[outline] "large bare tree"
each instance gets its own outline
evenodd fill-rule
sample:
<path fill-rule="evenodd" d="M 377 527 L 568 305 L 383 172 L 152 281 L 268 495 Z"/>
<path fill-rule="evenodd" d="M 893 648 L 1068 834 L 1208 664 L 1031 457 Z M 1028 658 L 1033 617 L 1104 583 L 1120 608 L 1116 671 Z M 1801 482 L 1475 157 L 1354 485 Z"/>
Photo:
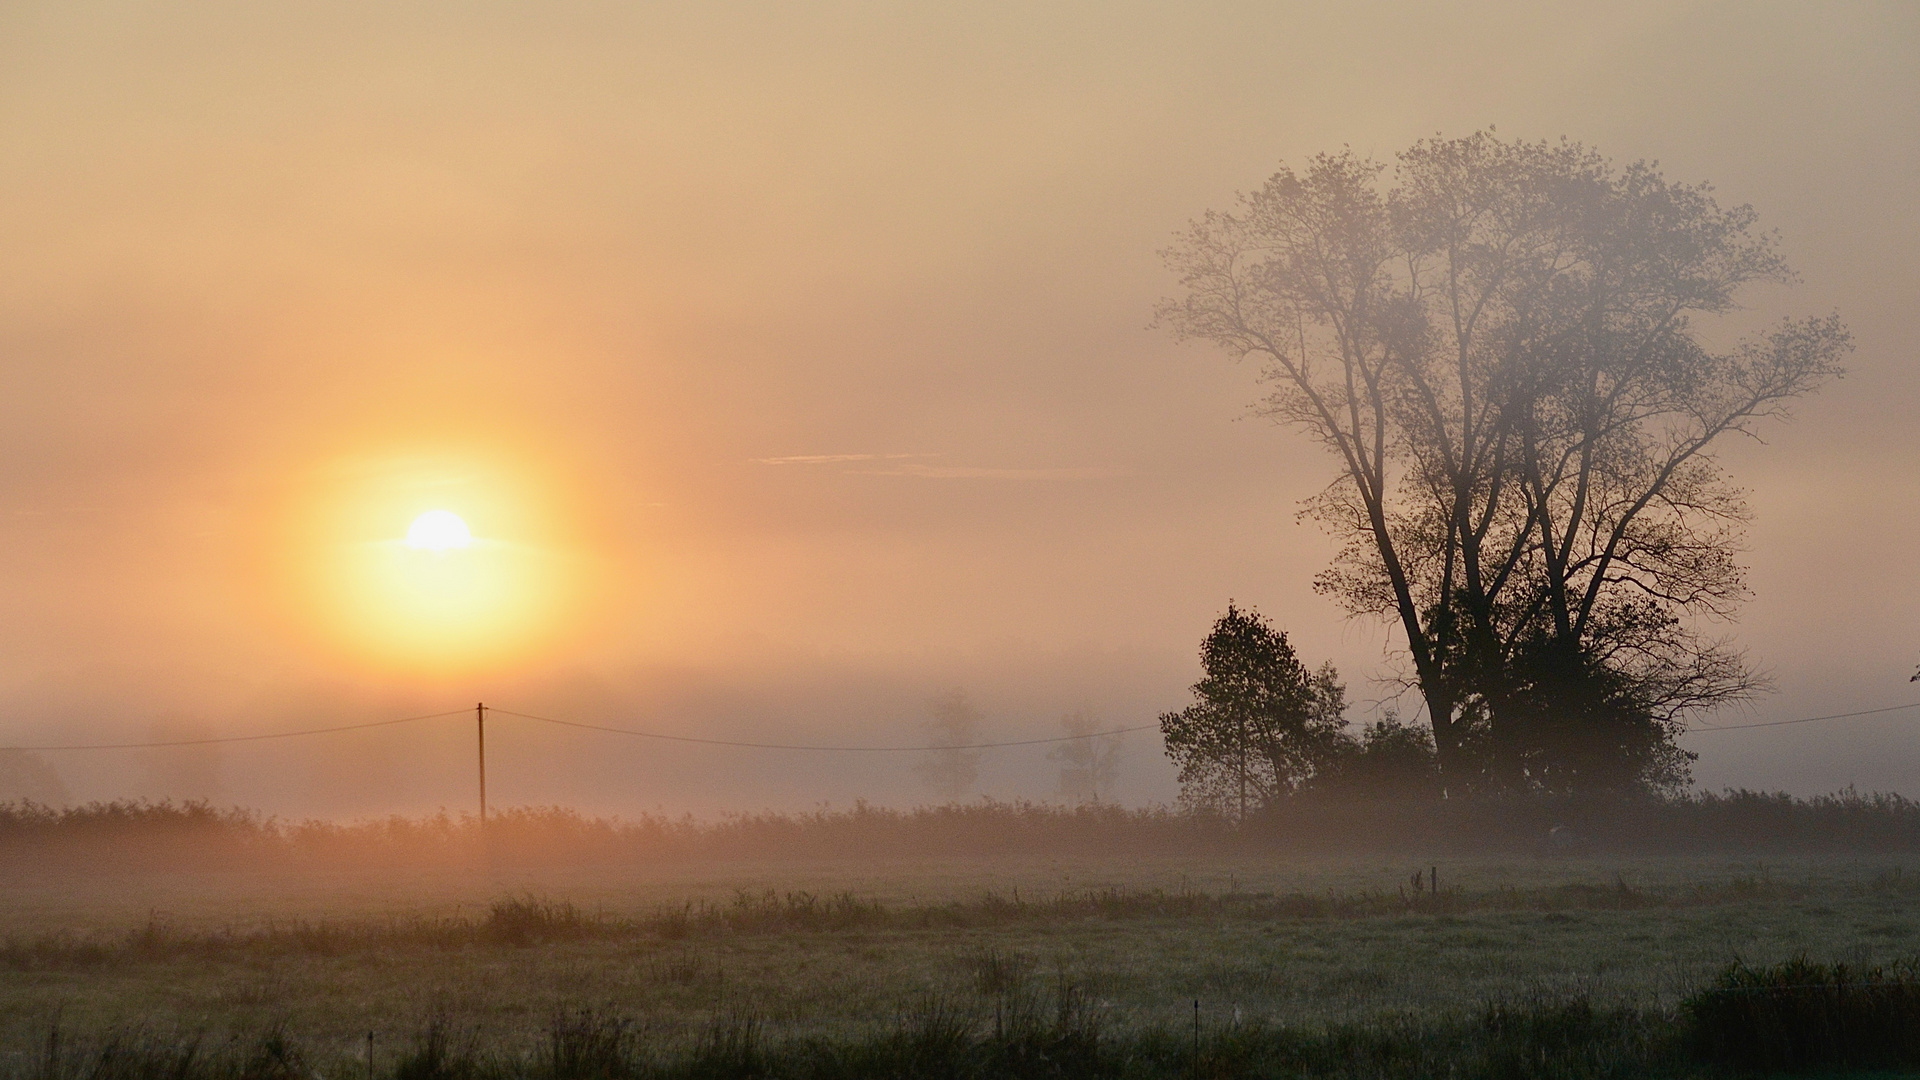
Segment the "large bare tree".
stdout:
<path fill-rule="evenodd" d="M 1703 628 L 1732 616 L 1747 590 L 1735 553 L 1748 510 L 1711 453 L 1722 436 L 1747 433 L 1838 372 L 1850 340 L 1836 316 L 1785 321 L 1728 349 L 1710 348 L 1697 320 L 1733 310 L 1742 285 L 1791 277 L 1750 207 L 1722 208 L 1706 186 L 1671 183 L 1644 162 L 1619 169 L 1580 144 L 1511 142 L 1484 131 L 1464 139 L 1421 141 L 1400 156 L 1395 170 L 1348 153 L 1315 157 L 1300 173 L 1284 168 L 1230 212 L 1208 212 L 1164 254 L 1186 291 L 1160 308 L 1163 323 L 1263 365 L 1266 414 L 1316 438 L 1340 463 L 1336 478 L 1306 509 L 1345 543 L 1318 585 L 1356 614 L 1389 616 L 1400 626 L 1449 786 L 1587 786 L 1676 781 L 1685 771 L 1670 736 L 1685 713 L 1749 694 L 1757 682 L 1740 655 Z"/>

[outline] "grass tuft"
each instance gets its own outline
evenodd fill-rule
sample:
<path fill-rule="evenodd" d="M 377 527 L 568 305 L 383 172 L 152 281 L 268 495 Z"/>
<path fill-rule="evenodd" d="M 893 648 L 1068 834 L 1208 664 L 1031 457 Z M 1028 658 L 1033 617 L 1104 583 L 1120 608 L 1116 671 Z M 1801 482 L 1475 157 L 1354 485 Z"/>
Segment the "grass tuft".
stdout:
<path fill-rule="evenodd" d="M 1000 996 L 1023 989 L 1036 971 L 1039 962 L 1031 956 L 1014 951 L 1005 951 L 992 947 L 983 947 L 965 956 L 964 961 L 979 992 L 986 996 Z"/>
<path fill-rule="evenodd" d="M 413 1047 L 398 1059 L 391 1075 L 393 1080 L 480 1080 L 487 1072 L 477 1051 L 477 1032 L 468 1031 L 464 1039 L 459 1038 L 451 1021 L 444 1016 L 435 1015 L 428 1018 L 417 1036 Z"/>
<path fill-rule="evenodd" d="M 490 906 L 482 931 L 485 938 L 496 943 L 522 947 L 558 941 L 576 940 L 589 936 L 595 927 L 571 902 L 550 900 L 524 895 L 495 900 Z"/>
<path fill-rule="evenodd" d="M 539 1065 L 549 1080 L 619 1080 L 634 1074 L 638 1059 L 635 1025 L 628 1019 L 589 1008 L 556 1010 L 548 1023 L 547 1040 Z"/>

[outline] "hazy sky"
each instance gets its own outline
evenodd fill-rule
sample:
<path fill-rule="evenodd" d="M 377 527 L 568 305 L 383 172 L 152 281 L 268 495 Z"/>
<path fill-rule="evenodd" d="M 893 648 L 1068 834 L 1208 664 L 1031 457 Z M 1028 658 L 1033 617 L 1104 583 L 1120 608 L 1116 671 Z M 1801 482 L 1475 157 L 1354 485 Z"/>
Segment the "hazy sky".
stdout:
<path fill-rule="evenodd" d="M 1255 373 L 1147 326 L 1154 301 L 1175 288 L 1155 253 L 1186 220 L 1260 183 L 1278 163 L 1347 145 L 1384 159 L 1424 135 L 1567 136 L 1756 206 L 1805 281 L 1749 295 L 1754 319 L 1840 310 L 1859 338 L 1849 374 L 1756 444 L 1726 450 L 1758 513 L 1747 556 L 1757 597 L 1732 629 L 1779 688 L 1729 724 L 1903 703 L 1920 653 L 1919 365 L 1920 11 L 1909 4 L 1055 4 L 0 3 L 0 736 L 10 742 L 258 732 L 456 707 L 482 697 L 512 709 L 730 738 L 911 741 L 933 694 L 965 688 L 994 737 L 1053 735 L 1065 709 L 1138 725 L 1183 702 L 1198 640 L 1230 597 L 1260 607 L 1310 661 L 1333 659 L 1365 711 L 1388 694 L 1385 626 L 1348 621 L 1309 587 L 1331 546 L 1293 513 L 1332 473 L 1300 435 L 1246 417 Z M 495 799 L 707 810 L 922 798 L 901 761 L 686 750 L 501 721 Z M 196 757 L 50 754 L 75 797 L 203 794 L 299 814 L 461 806 L 470 798 L 465 729 L 427 726 Z M 1705 785 L 1920 790 L 1920 711 L 1886 718 L 1689 737 Z M 502 614 L 400 633 L 375 564 L 421 508 L 462 511 L 499 562 Z M 982 790 L 1043 798 L 1054 790 L 1043 749 L 989 759 Z M 1135 735 L 1121 792 L 1135 802 L 1173 794 L 1155 739 Z"/>

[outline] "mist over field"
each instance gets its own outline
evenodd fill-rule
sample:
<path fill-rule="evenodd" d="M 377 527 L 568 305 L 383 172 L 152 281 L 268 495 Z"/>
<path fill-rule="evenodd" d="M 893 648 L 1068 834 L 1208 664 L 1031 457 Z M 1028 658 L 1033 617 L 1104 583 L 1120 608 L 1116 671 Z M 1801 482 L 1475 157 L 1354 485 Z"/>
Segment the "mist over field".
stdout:
<path fill-rule="evenodd" d="M 469 5 L 457 19 L 424 5 L 12 4 L 0 12 L 0 496 L 0 741 L 12 745 L 166 741 L 365 722 L 487 703 L 579 721 L 738 741 L 876 745 L 924 740 L 930 701 L 964 690 L 989 741 L 1056 736 L 1075 710 L 1130 728 L 1185 704 L 1206 629 L 1232 599 L 1273 619 L 1307 662 L 1340 668 L 1356 722 L 1419 711 L 1391 625 L 1350 618 L 1311 586 L 1336 544 L 1295 512 L 1329 480 L 1330 459 L 1310 441 L 1250 415 L 1257 371 L 1146 324 L 1176 285 L 1158 254 L 1188 221 L 1314 154 L 1349 147 L 1380 162 L 1432 134 L 1575 140 L 1755 207 L 1802 282 L 1756 289 L 1718 335 L 1794 313 L 1842 312 L 1857 344 L 1846 378 L 1794 403 L 1794 420 L 1722 451 L 1756 513 L 1743 547 L 1753 598 L 1723 631 L 1772 679 L 1773 691 L 1703 722 L 1759 722 L 1903 704 L 1920 650 L 1912 553 L 1920 525 L 1911 188 L 1920 160 L 1916 14 L 1908 4 L 1053 5 Z M 832 755 L 668 745 L 502 718 L 489 731 L 494 801 L 616 812 L 745 810 L 932 800 L 906 755 Z M 471 723 L 460 720 L 214 749 L 44 754 L 68 799 L 200 798 L 288 815 L 357 816 L 471 805 Z M 1920 790 L 1912 713 L 1684 738 L 1700 788 Z M 458 502 L 518 589 L 499 621 L 402 636 L 353 561 L 435 500 Z M 1058 764 L 1033 746 L 987 753 L 968 795 L 1058 798 Z M 1155 732 L 1129 735 L 1109 797 L 1129 805 L 1170 802 L 1178 789 Z"/>

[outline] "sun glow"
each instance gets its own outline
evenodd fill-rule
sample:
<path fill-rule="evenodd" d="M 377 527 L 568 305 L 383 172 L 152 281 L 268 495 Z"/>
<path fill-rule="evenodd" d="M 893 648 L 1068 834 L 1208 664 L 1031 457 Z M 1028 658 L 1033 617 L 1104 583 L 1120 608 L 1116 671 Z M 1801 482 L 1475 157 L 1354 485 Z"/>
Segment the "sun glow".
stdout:
<path fill-rule="evenodd" d="M 578 616 L 579 543 L 571 528 L 568 504 L 556 498 L 551 466 L 487 453 L 430 453 L 343 457 L 328 465 L 315 479 L 304 515 L 304 569 L 298 573 L 325 635 L 380 668 L 417 673 L 462 671 L 531 660 L 558 641 L 567 622 Z"/>

